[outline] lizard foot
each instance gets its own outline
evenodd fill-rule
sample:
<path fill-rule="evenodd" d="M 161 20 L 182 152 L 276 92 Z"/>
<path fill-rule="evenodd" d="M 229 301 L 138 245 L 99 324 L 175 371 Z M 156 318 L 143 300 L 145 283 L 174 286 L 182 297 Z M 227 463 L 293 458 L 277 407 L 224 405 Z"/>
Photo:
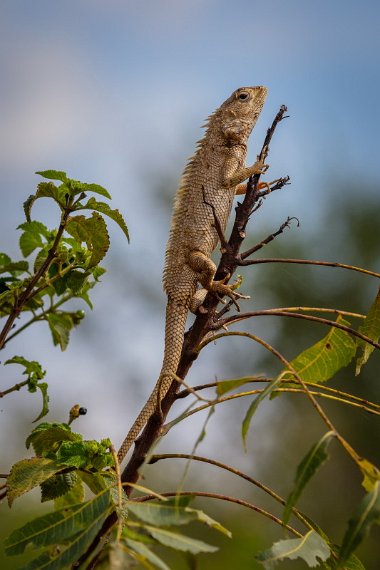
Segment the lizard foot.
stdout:
<path fill-rule="evenodd" d="M 209 289 L 221 302 L 226 303 L 223 299 L 224 296 L 228 296 L 232 301 L 235 305 L 238 311 L 240 312 L 240 308 L 237 302 L 237 299 L 249 299 L 251 296 L 246 295 L 236 292 L 236 288 L 240 286 L 241 282 L 241 278 L 231 285 L 225 284 L 225 281 L 229 278 L 229 274 L 225 278 L 219 281 L 213 281 Z"/>

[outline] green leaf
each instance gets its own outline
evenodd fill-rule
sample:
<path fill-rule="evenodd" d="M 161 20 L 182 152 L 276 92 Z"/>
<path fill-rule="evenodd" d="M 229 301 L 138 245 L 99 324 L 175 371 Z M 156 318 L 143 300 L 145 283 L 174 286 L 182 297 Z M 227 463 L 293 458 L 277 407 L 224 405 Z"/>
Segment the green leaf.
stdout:
<path fill-rule="evenodd" d="M 14 262 L 10 262 L 6 264 L 0 266 L 0 274 L 5 273 L 15 274 L 19 272 L 24 272 L 28 270 L 29 266 L 28 262 L 24 260 L 20 260 L 22 261 Z"/>
<path fill-rule="evenodd" d="M 16 498 L 28 492 L 35 487 L 39 485 L 54 474 L 62 470 L 62 466 L 58 466 L 56 462 L 46 458 L 38 457 L 34 457 L 29 459 L 24 459 L 16 463 L 12 466 L 11 471 L 7 480 L 7 485 L 8 491 L 7 496 L 10 507 Z"/>
<path fill-rule="evenodd" d="M 53 545 L 62 545 L 60 549 L 55 549 L 53 554 L 46 560 L 46 552 L 28 564 L 25 568 L 29 569 L 36 568 L 47 570 L 59 570 L 76 561 L 92 541 L 110 511 L 110 496 L 107 490 L 91 500 L 81 504 L 72 506 L 68 512 L 67 508 L 34 519 L 12 533 L 5 541 L 5 547 L 7 555 L 15 555 L 23 553 L 27 545 L 31 543 L 35 548 Z"/>
<path fill-rule="evenodd" d="M 61 464 L 71 467 L 82 468 L 95 468 L 99 470 L 113 464 L 112 454 L 108 451 L 105 443 L 101 442 L 100 443 L 94 440 L 84 441 L 71 442 L 67 441 L 62 443 L 57 453 L 57 461 Z"/>
<path fill-rule="evenodd" d="M 216 388 L 217 395 L 220 397 L 229 392 L 243 385 L 248 383 L 252 383 L 259 380 L 261 380 L 264 378 L 261 376 L 251 376 L 235 379 L 230 379 L 226 380 L 218 381 Z"/>
<path fill-rule="evenodd" d="M 111 200 L 111 196 L 107 190 L 103 187 L 97 184 L 91 183 L 84 183 L 76 181 L 71 180 L 72 184 L 73 182 L 78 190 L 78 191 L 87 193 L 90 192 L 98 194 L 103 196 Z"/>
<path fill-rule="evenodd" d="M 283 373 L 277 377 L 273 379 L 259 395 L 254 398 L 247 411 L 244 419 L 242 425 L 242 437 L 245 448 L 246 446 L 246 440 L 252 418 L 256 411 L 260 403 L 274 391 L 282 380 L 283 376 Z"/>
<path fill-rule="evenodd" d="M 378 342 L 380 335 L 380 287 L 376 297 L 376 298 L 370 309 L 370 310 L 364 322 L 359 328 L 359 332 L 376 342 Z M 359 349 L 359 353 L 356 364 L 356 375 L 359 375 L 362 367 L 368 360 L 375 347 L 358 338 L 357 340 Z"/>
<path fill-rule="evenodd" d="M 23 255 L 27 257 L 37 248 L 42 248 L 44 245 L 43 241 L 40 235 L 36 233 L 28 232 L 30 231 L 26 231 L 20 235 L 19 245 Z"/>
<path fill-rule="evenodd" d="M 41 391 L 42 397 L 42 409 L 39 415 L 34 419 L 32 423 L 34 423 L 38 421 L 48 414 L 49 410 L 49 406 L 48 405 L 49 401 L 48 388 L 48 384 L 45 382 L 40 382 L 36 384 L 36 388 L 37 388 Z M 30 389 L 29 387 L 29 391 L 31 391 Z"/>
<path fill-rule="evenodd" d="M 67 177 L 66 173 L 64 171 L 50 170 L 47 170 L 43 171 L 38 171 L 35 173 L 45 178 L 52 180 L 58 180 L 65 183 L 69 180 Z"/>
<path fill-rule="evenodd" d="M 158 557 L 152 550 L 142 542 L 130 539 L 126 539 L 126 543 L 129 548 L 141 555 L 145 559 L 152 563 L 158 568 L 162 570 L 170 570 L 170 569 L 163 560 Z"/>
<path fill-rule="evenodd" d="M 63 352 L 67 347 L 69 342 L 70 332 L 74 326 L 72 318 L 69 313 L 61 312 L 57 312 L 51 313 L 46 317 L 51 331 L 54 345 L 59 345 Z"/>
<path fill-rule="evenodd" d="M 340 555 L 338 564 L 338 568 L 342 568 L 345 562 L 353 552 L 357 548 L 368 533 L 371 526 L 374 523 L 380 524 L 380 484 L 378 481 L 374 486 L 373 490 L 365 496 L 358 506 L 353 516 L 349 521 L 347 530 L 344 537 L 340 551 Z"/>
<path fill-rule="evenodd" d="M 48 479 L 41 484 L 41 502 L 45 502 L 62 496 L 69 492 L 73 488 L 76 483 L 78 479 L 76 474 L 73 470 L 72 472 L 63 473 L 59 473 Z"/>
<path fill-rule="evenodd" d="M 145 530 L 162 545 L 170 547 L 177 550 L 190 552 L 194 554 L 202 552 L 214 552 L 218 550 L 218 548 L 205 543 L 203 541 L 197 540 L 181 534 L 166 529 L 145 525 Z"/>
<path fill-rule="evenodd" d="M 31 221 L 29 222 L 25 222 L 19 225 L 17 228 L 35 235 L 40 235 L 46 238 L 46 239 L 50 239 L 51 237 L 52 232 L 50 232 L 46 226 L 41 222 L 37 221 Z"/>
<path fill-rule="evenodd" d="M 78 472 L 76 472 L 76 479 L 75 483 L 71 487 L 63 496 L 57 497 L 54 501 L 54 509 L 58 510 L 62 508 L 70 508 L 74 505 L 78 504 L 84 501 L 84 495 L 85 497 L 84 489 L 84 485 L 80 476 Z M 104 488 L 104 487 L 98 491 L 101 492 Z"/>
<path fill-rule="evenodd" d="M 330 549 L 327 544 L 313 529 L 301 538 L 282 540 L 274 543 L 270 549 L 255 556 L 256 560 L 263 564 L 266 570 L 272 570 L 278 562 L 282 561 L 286 558 L 293 560 L 301 558 L 307 563 L 309 567 L 315 567 L 319 565 L 319 560 L 326 561 L 330 555 Z"/>
<path fill-rule="evenodd" d="M 21 356 L 15 356 L 5 361 L 4 365 L 14 363 L 22 365 L 26 369 L 22 372 L 28 376 L 28 380 L 40 380 L 44 378 L 46 374 L 46 371 L 42 370 L 42 367 L 40 363 L 36 361 L 30 361 Z"/>
<path fill-rule="evenodd" d="M 75 294 L 80 293 L 89 278 L 90 273 L 77 270 L 71 270 L 68 274 L 66 278 L 66 286 Z"/>
<path fill-rule="evenodd" d="M 216 521 L 200 510 L 173 505 L 167 505 L 167 503 L 145 502 L 138 503 L 130 501 L 127 505 L 128 510 L 143 521 L 154 525 L 163 526 L 182 525 L 187 524 L 193 521 L 200 521 L 230 537 L 231 533 Z"/>
<path fill-rule="evenodd" d="M 95 210 L 109 217 L 116 222 L 124 233 L 129 242 L 129 234 L 127 226 L 122 215 L 118 209 L 111 209 L 107 203 L 97 201 L 92 196 L 84 206 L 77 209 L 88 209 Z"/>
<path fill-rule="evenodd" d="M 96 266 L 106 254 L 109 248 L 109 238 L 106 224 L 100 214 L 93 212 L 91 218 L 86 218 L 80 215 L 71 217 L 66 227 L 67 232 L 80 242 L 85 242 L 88 248 L 91 252 L 91 257 L 88 264 L 88 268 Z"/>
<path fill-rule="evenodd" d="M 301 461 L 297 469 L 294 487 L 286 502 L 283 518 L 284 524 L 287 524 L 290 518 L 292 510 L 307 484 L 324 462 L 328 459 L 327 448 L 331 440 L 335 436 L 334 432 L 329 431 L 316 443 Z"/>
<path fill-rule="evenodd" d="M 291 363 L 291 364 L 296 371 L 305 382 L 311 381 L 315 383 L 324 382 L 328 380 L 332 377 L 342 368 L 348 365 L 354 356 L 356 351 L 356 343 L 353 339 L 350 334 L 335 327 L 331 327 L 327 335 L 321 340 L 298 355 Z M 351 324 L 339 316 L 335 322 L 347 326 Z M 294 376 L 291 371 L 286 371 L 286 380 Z"/>
<path fill-rule="evenodd" d="M 83 439 L 81 435 L 71 431 L 71 427 L 66 424 L 52 423 L 45 422 L 38 425 L 27 438 L 26 443 L 27 450 L 31 444 L 36 454 L 40 456 L 47 454 L 56 452 L 63 441 L 79 441 Z"/>

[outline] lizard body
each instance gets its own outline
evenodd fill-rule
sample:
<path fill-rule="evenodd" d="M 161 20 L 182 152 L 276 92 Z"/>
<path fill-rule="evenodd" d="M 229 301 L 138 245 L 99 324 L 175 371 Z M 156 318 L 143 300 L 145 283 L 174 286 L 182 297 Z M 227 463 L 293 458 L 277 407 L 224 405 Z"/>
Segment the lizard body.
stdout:
<path fill-rule="evenodd" d="M 223 231 L 226 227 L 235 194 L 245 192 L 239 185 L 252 175 L 263 170 L 264 165 L 257 163 L 249 167 L 245 166 L 248 139 L 262 109 L 268 90 L 262 86 L 238 88 L 209 118 L 206 124 L 207 129 L 204 138 L 198 142 L 197 150 L 185 168 L 175 200 L 170 233 L 167 247 L 163 281 L 167 299 L 164 358 L 159 378 L 150 397 L 131 428 L 118 453 L 120 463 L 151 415 L 158 409 L 172 382 L 175 377 L 181 354 L 187 317 L 190 310 L 195 310 L 200 304 L 199 285 L 221 297 L 227 295 L 234 299 L 240 296 L 222 281 L 214 281 L 216 266 L 210 257 L 217 245 L 219 239 L 215 224 L 215 216 L 218 220 Z"/>

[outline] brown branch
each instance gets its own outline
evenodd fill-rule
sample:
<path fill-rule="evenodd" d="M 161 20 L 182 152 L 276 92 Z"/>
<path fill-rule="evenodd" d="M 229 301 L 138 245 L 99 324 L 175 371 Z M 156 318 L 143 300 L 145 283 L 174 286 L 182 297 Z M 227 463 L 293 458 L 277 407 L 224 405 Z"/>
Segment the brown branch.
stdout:
<path fill-rule="evenodd" d="M 25 380 L 25 381 L 19 383 L 3 391 L 0 391 L 0 398 L 1 398 L 14 391 L 19 391 L 21 388 L 29 383 L 29 380 Z"/>

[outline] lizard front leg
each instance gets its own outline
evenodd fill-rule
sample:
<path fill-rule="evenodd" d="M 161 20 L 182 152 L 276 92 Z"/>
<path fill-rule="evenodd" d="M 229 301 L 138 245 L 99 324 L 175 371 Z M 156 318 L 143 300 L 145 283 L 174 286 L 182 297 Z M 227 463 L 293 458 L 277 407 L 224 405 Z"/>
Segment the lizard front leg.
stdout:
<path fill-rule="evenodd" d="M 253 165 L 246 167 L 242 167 L 234 168 L 233 162 L 227 161 L 225 167 L 224 182 L 224 186 L 228 188 L 235 186 L 245 181 L 251 176 L 255 174 L 264 174 L 268 168 L 268 165 L 266 165 L 261 161 L 256 161 Z"/>

